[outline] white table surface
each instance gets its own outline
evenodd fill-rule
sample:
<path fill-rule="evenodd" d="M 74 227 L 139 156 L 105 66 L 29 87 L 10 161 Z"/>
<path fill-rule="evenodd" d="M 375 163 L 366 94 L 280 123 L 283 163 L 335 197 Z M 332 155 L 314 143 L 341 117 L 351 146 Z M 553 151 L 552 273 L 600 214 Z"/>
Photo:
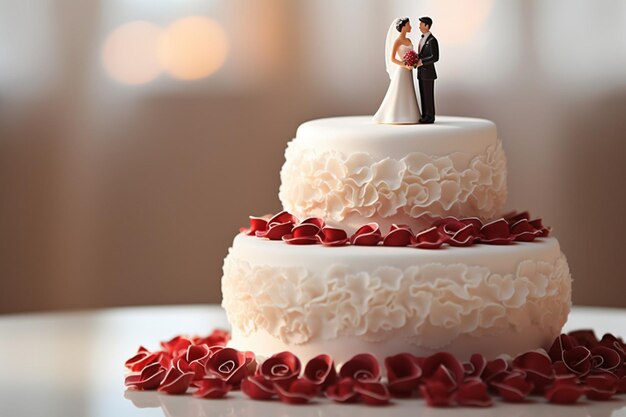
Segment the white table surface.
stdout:
<path fill-rule="evenodd" d="M 160 307 L 125 308 L 75 312 L 13 315 L 0 316 L 0 417 L 39 416 L 176 416 L 258 416 L 267 417 L 290 416 L 402 416 L 561 416 L 565 417 L 600 416 L 626 417 L 626 394 L 607 402 L 582 401 L 574 406 L 546 405 L 540 402 L 510 405 L 497 400 L 494 407 L 486 409 L 462 408 L 428 408 L 421 399 L 393 400 L 391 406 L 371 407 L 360 404 L 335 404 L 322 399 L 305 406 L 286 405 L 276 401 L 253 401 L 243 397 L 241 393 L 230 393 L 226 399 L 218 400 L 195 399 L 190 396 L 171 396 L 149 392 L 126 392 L 123 383 L 125 370 L 123 363 L 142 343 L 149 349 L 156 349 L 160 340 L 167 340 L 178 334 L 206 335 L 214 328 L 227 328 L 225 315 L 219 306 L 170 306 Z M 599 336 L 608 331 L 626 338 L 626 309 L 606 309 L 577 307 L 573 310 L 565 330 L 593 328 Z"/>

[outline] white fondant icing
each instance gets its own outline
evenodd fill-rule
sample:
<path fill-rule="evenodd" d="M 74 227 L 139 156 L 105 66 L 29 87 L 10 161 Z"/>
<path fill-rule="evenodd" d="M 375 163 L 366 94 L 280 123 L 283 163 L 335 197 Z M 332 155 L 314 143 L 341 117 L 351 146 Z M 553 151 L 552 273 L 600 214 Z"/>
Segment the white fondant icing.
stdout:
<path fill-rule="evenodd" d="M 458 349 L 458 342 L 473 340 L 468 346 L 480 346 L 480 340 L 504 340 L 512 334 L 536 335 L 528 340 L 545 342 L 558 335 L 570 308 L 571 280 L 566 261 L 555 238 L 545 238 L 535 242 L 501 246 L 478 245 L 466 248 L 449 248 L 431 251 L 411 248 L 291 246 L 282 242 L 268 241 L 239 234 L 224 263 L 222 284 L 223 302 L 237 343 L 244 344 L 258 340 L 275 340 L 266 346 L 282 346 L 298 354 L 299 350 L 309 351 L 312 346 L 341 346 L 340 340 L 360 341 L 363 345 L 352 353 L 369 351 L 372 344 L 383 343 L 377 351 L 386 351 L 391 346 L 396 351 L 428 351 Z M 510 353 L 507 346 L 499 353 Z M 317 353 L 330 353 L 326 348 Z M 528 348 L 541 347 L 533 343 Z"/>
<path fill-rule="evenodd" d="M 441 122 L 431 125 L 393 126 L 375 124 L 367 117 L 351 117 L 315 120 L 301 125 L 294 140 L 288 144 L 282 169 L 279 197 L 285 209 L 302 218 L 313 216 L 324 218 L 331 225 L 354 231 L 359 225 L 376 220 L 385 231 L 392 223 L 425 226 L 430 218 L 447 216 L 491 218 L 499 214 L 506 201 L 506 159 L 493 123 L 485 120 L 443 117 Z"/>

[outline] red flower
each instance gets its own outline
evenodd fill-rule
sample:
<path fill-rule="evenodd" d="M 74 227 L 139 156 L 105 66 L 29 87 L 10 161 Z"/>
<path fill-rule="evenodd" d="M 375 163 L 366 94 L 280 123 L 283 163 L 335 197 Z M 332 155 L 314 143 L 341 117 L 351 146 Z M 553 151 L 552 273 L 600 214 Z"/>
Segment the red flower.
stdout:
<path fill-rule="evenodd" d="M 394 396 L 401 397 L 409 397 L 418 386 L 422 371 L 415 361 L 413 355 L 406 353 L 402 353 L 397 355 L 385 358 L 385 367 L 387 372 L 388 386 L 389 390 Z"/>
<path fill-rule="evenodd" d="M 426 249 L 435 249 L 440 248 L 447 238 L 441 235 L 438 227 L 432 227 L 415 234 L 412 245 L 417 248 Z"/>
<path fill-rule="evenodd" d="M 481 242 L 488 244 L 497 244 L 499 245 L 508 244 L 512 242 L 514 238 L 511 234 L 509 228 L 509 223 L 502 218 L 493 221 L 484 225 L 483 226 L 480 231 L 481 235 Z"/>
<path fill-rule="evenodd" d="M 564 351 L 572 349 L 576 345 L 574 339 L 569 336 L 565 334 L 561 334 L 556 338 L 548 351 L 549 356 L 553 362 L 563 361 L 563 355 Z"/>
<path fill-rule="evenodd" d="M 324 246 L 341 246 L 346 245 L 349 241 L 349 239 L 345 230 L 326 226 L 321 230 L 319 235 L 321 242 Z"/>
<path fill-rule="evenodd" d="M 449 245 L 454 246 L 463 247 L 472 245 L 476 239 L 476 235 L 474 235 L 474 226 L 471 224 L 467 224 L 462 228 L 457 231 L 452 235 L 448 237 L 446 241 Z"/>
<path fill-rule="evenodd" d="M 452 354 L 445 352 L 439 352 L 430 356 L 425 359 L 422 368 L 423 379 L 427 380 L 440 382 L 452 390 L 457 387 L 464 380 L 465 374 L 464 368 L 458 360 Z"/>
<path fill-rule="evenodd" d="M 506 360 L 500 357 L 486 363 L 486 365 L 481 375 L 482 380 L 489 384 L 499 381 L 508 375 L 508 364 Z"/>
<path fill-rule="evenodd" d="M 281 240 L 284 235 L 291 233 L 293 228 L 298 222 L 297 218 L 286 211 L 282 211 L 268 220 L 268 226 L 266 231 L 258 231 L 255 233 L 257 237 L 270 239 L 271 240 Z"/>
<path fill-rule="evenodd" d="M 585 380 L 587 398 L 598 401 L 605 401 L 610 399 L 615 394 L 617 390 L 618 379 L 615 375 L 608 373 L 602 373 L 590 375 Z"/>
<path fill-rule="evenodd" d="M 405 225 L 399 225 L 393 224 L 390 229 L 389 233 L 384 237 L 382 244 L 384 246 L 398 246 L 396 247 L 406 246 L 410 245 L 413 238 L 413 234 L 409 226 Z"/>
<path fill-rule="evenodd" d="M 311 224 L 316 226 L 320 229 L 321 229 L 325 227 L 325 223 L 323 219 L 321 218 L 313 217 L 309 217 L 299 223 L 302 224 Z"/>
<path fill-rule="evenodd" d="M 476 217 L 467 217 L 469 218 L 465 218 L 458 220 L 461 222 L 466 225 L 472 225 L 472 234 L 478 239 L 480 235 L 480 231 L 483 225 L 482 221 Z"/>
<path fill-rule="evenodd" d="M 473 378 L 476 377 L 480 378 L 484 371 L 487 365 L 486 358 L 481 354 L 476 353 L 472 355 L 469 362 L 465 362 L 462 364 L 463 366 L 466 378 L 469 377 Z"/>
<path fill-rule="evenodd" d="M 230 385 L 221 379 L 217 378 L 204 378 L 196 382 L 199 389 L 192 396 L 199 398 L 215 399 L 224 397 L 231 389 L 231 385 Z"/>
<path fill-rule="evenodd" d="M 513 368 L 523 371 L 526 375 L 526 380 L 534 385 L 534 393 L 543 393 L 546 388 L 551 385 L 555 378 L 555 376 L 551 360 L 547 355 L 536 351 L 531 351 L 519 355 L 514 359 L 512 364 Z"/>
<path fill-rule="evenodd" d="M 334 401 L 342 403 L 348 403 L 356 401 L 358 395 L 355 389 L 357 383 L 352 377 L 347 377 L 343 378 L 336 383 L 328 387 L 326 391 L 326 396 Z"/>
<path fill-rule="evenodd" d="M 238 387 L 242 379 L 249 374 L 249 370 L 247 366 L 252 361 L 249 356 L 247 356 L 245 352 L 238 351 L 232 348 L 223 348 L 214 354 L 206 363 L 206 372 L 223 380 L 234 387 Z"/>
<path fill-rule="evenodd" d="M 315 224 L 311 223 L 302 223 L 292 228 L 291 234 L 286 234 L 282 236 L 282 240 L 289 244 L 297 244 L 302 245 L 319 243 L 319 237 L 320 227 Z"/>
<path fill-rule="evenodd" d="M 487 392 L 487 385 L 478 378 L 470 378 L 462 383 L 458 388 L 455 394 L 455 400 L 460 405 L 467 406 L 488 407 L 492 405 L 492 401 Z"/>
<path fill-rule="evenodd" d="M 329 355 L 321 354 L 310 360 L 305 367 L 303 377 L 321 389 L 324 390 L 335 383 L 338 379 L 338 377 L 333 360 Z"/>
<path fill-rule="evenodd" d="M 189 346 L 193 344 L 192 340 L 186 337 L 182 336 L 177 336 L 165 342 L 161 342 L 161 346 L 171 355 L 174 356 L 181 355 L 182 351 L 186 351 Z"/>
<path fill-rule="evenodd" d="M 599 345 L 607 347 L 613 349 L 619 353 L 622 359 L 622 361 L 626 363 L 626 345 L 622 339 L 618 338 L 611 334 L 605 334 L 600 341 Z"/>
<path fill-rule="evenodd" d="M 361 382 L 379 382 L 381 375 L 379 363 L 373 355 L 367 353 L 363 353 L 355 356 L 345 363 L 344 363 L 339 372 L 340 378 L 344 378 L 349 377 Z"/>
<path fill-rule="evenodd" d="M 263 400 L 272 398 L 276 393 L 274 388 L 274 384 L 270 381 L 266 379 L 261 375 L 250 375 L 244 379 L 241 383 L 241 389 L 243 393 L 253 399 L 259 400 Z"/>
<path fill-rule="evenodd" d="M 517 212 L 513 211 L 504 215 L 503 217 L 509 224 L 513 224 L 519 221 L 520 220 L 530 220 L 530 215 L 528 211 L 521 212 Z"/>
<path fill-rule="evenodd" d="M 208 345 L 192 345 L 188 347 L 188 348 L 184 358 L 185 361 L 188 365 L 190 370 L 194 372 L 194 380 L 201 379 L 205 374 L 205 368 L 206 364 L 209 359 L 210 355 L 210 351 Z"/>
<path fill-rule="evenodd" d="M 558 378 L 552 387 L 545 391 L 544 396 L 549 402 L 557 404 L 571 404 L 576 403 L 581 396 L 585 393 L 585 389 L 576 384 L 575 380 L 569 378 L 565 379 Z"/>
<path fill-rule="evenodd" d="M 377 223 L 370 223 L 359 228 L 351 237 L 350 240 L 351 244 L 355 245 L 366 246 L 376 246 L 382 239 L 382 235 L 380 231 L 379 227 Z"/>
<path fill-rule="evenodd" d="M 190 371 L 186 372 L 181 370 L 178 366 L 172 366 L 167 372 L 157 391 L 175 395 L 176 395 L 185 393 L 189 387 L 194 377 L 194 372 Z"/>
<path fill-rule="evenodd" d="M 498 381 L 491 382 L 491 386 L 496 388 L 499 394 L 505 401 L 512 402 L 523 402 L 533 389 L 534 385 L 526 380 L 525 375 L 519 371 L 515 371 Z"/>
<path fill-rule="evenodd" d="M 250 228 L 241 228 L 239 229 L 241 233 L 244 233 L 249 236 L 255 236 L 257 231 L 260 232 L 266 232 L 268 224 L 268 219 L 265 217 L 261 217 L 249 216 L 250 224 Z"/>
<path fill-rule="evenodd" d="M 357 382 L 354 387 L 354 391 L 359 394 L 364 403 L 371 405 L 384 405 L 389 403 L 390 395 L 388 390 L 386 386 L 379 382 Z"/>
<path fill-rule="evenodd" d="M 533 219 L 535 220 L 530 220 L 529 222 L 535 229 L 540 231 L 539 237 L 545 237 L 549 236 L 550 230 L 550 228 L 543 225 L 542 220 L 543 219 Z"/>
<path fill-rule="evenodd" d="M 288 385 L 300 376 L 301 368 L 301 362 L 293 353 L 286 351 L 274 355 L 264 361 L 258 369 L 258 373 L 267 379 L 275 383 L 283 385 Z"/>
<path fill-rule="evenodd" d="M 307 403 L 317 395 L 317 387 L 312 383 L 305 379 L 297 379 L 286 385 L 274 383 L 274 387 L 281 401 L 291 404 L 302 404 Z"/>
<path fill-rule="evenodd" d="M 158 362 L 154 362 L 144 367 L 140 373 L 132 373 L 126 376 L 125 381 L 125 386 L 140 390 L 153 390 L 158 388 L 166 373 L 166 369 Z"/>
<path fill-rule="evenodd" d="M 424 384 L 420 385 L 420 391 L 427 404 L 432 407 L 448 407 L 454 405 L 453 399 L 454 395 L 454 391 L 449 389 L 449 386 L 442 382 L 435 380 L 426 380 Z"/>
<path fill-rule="evenodd" d="M 152 353 L 142 346 L 140 346 L 136 354 L 130 358 L 124 363 L 126 367 L 133 372 L 138 372 L 145 368 L 148 365 L 157 361 L 158 363 L 159 353 Z"/>
<path fill-rule="evenodd" d="M 527 219 L 521 219 L 515 223 L 510 226 L 511 233 L 516 241 L 524 241 L 529 242 L 534 240 L 542 234 L 542 231 L 534 228 Z"/>
<path fill-rule="evenodd" d="M 215 329 L 211 334 L 203 338 L 201 337 L 193 337 L 193 344 L 197 345 L 206 344 L 210 348 L 214 346 L 225 346 L 230 339 L 230 334 L 227 330 Z"/>
<path fill-rule="evenodd" d="M 584 376 L 588 374 L 591 370 L 592 366 L 591 356 L 591 352 L 586 347 L 582 346 L 577 346 L 569 350 L 563 352 L 563 361 L 567 368 L 573 373 L 580 376 Z"/>
<path fill-rule="evenodd" d="M 596 346 L 599 342 L 596 336 L 594 331 L 589 329 L 580 330 L 574 331 L 568 333 L 569 338 L 573 340 L 576 345 L 581 345 L 586 347 L 590 349 Z"/>

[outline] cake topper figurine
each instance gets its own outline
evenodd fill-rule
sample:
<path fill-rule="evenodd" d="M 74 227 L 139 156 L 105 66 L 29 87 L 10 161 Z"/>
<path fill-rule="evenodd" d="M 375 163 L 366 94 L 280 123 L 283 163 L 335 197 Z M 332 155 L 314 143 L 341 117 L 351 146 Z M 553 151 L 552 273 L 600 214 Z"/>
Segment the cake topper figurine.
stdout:
<path fill-rule="evenodd" d="M 407 35 L 412 29 L 409 17 L 394 19 L 389 28 L 386 39 L 385 56 L 386 68 L 390 78 L 390 84 L 380 107 L 373 118 L 374 122 L 389 124 L 417 124 L 420 119 L 420 113 L 415 92 L 412 70 L 417 63 L 415 50 L 411 41 Z"/>
<path fill-rule="evenodd" d="M 390 84 L 380 107 L 373 118 L 374 122 L 388 124 L 404 124 L 433 123 L 435 119 L 434 98 L 434 80 L 436 76 L 434 64 L 438 59 L 438 46 L 437 41 L 429 31 L 432 24 L 432 19 L 425 17 L 420 18 L 420 30 L 423 34 L 416 53 L 412 42 L 406 35 L 411 32 L 412 26 L 408 17 L 395 19 L 390 26 L 387 34 L 385 50 L 385 58 L 386 68 L 390 78 Z M 421 116 L 416 96 L 413 77 L 413 68 L 418 68 L 418 78 L 420 89 L 421 104 L 424 114 Z"/>
<path fill-rule="evenodd" d="M 418 82 L 420 93 L 422 116 L 419 123 L 427 124 L 434 123 L 435 119 L 434 82 L 437 76 L 434 64 L 439 60 L 439 51 L 437 39 L 431 34 L 430 30 L 433 22 L 430 17 L 421 17 L 419 27 L 422 34 L 418 47 L 418 54 L 419 60 L 417 64 L 418 74 Z"/>

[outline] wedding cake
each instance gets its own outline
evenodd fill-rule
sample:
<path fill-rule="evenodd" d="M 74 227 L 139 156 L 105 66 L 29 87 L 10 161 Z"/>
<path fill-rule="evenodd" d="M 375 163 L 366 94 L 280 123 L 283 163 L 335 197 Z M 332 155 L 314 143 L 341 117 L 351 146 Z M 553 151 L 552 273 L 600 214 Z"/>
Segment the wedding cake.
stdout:
<path fill-rule="evenodd" d="M 289 350 L 305 361 L 321 353 L 329 354 L 340 364 L 358 353 L 371 353 L 381 359 L 404 351 L 423 357 L 445 350 L 464 360 L 476 352 L 491 358 L 550 346 L 563 327 L 571 306 L 571 279 L 567 263 L 556 239 L 549 236 L 545 227 L 525 214 L 503 215 L 507 195 L 505 154 L 494 123 L 482 119 L 439 116 L 434 124 L 393 125 L 373 123 L 370 116 L 320 119 L 303 123 L 286 149 L 279 196 L 285 212 L 271 218 L 251 218 L 251 227 L 236 236 L 224 263 L 222 283 L 223 305 L 232 328 L 231 346 L 265 356 Z"/>

